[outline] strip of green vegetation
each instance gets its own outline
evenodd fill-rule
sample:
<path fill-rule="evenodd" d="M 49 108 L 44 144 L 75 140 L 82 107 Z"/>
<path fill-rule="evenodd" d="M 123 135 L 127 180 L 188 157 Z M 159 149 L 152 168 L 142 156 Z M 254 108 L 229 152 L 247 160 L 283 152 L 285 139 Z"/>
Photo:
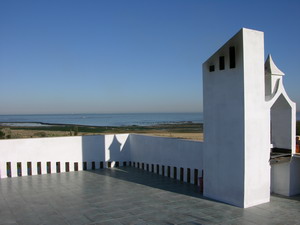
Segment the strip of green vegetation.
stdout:
<path fill-rule="evenodd" d="M 53 126 L 48 126 L 30 127 L 21 127 L 23 126 L 17 127 L 11 127 L 11 129 L 16 130 L 34 130 L 41 131 L 39 130 L 48 131 L 73 131 L 77 129 L 78 129 L 78 132 L 93 132 L 97 133 L 99 132 L 103 132 L 106 130 L 105 127 L 94 127 L 78 126 L 60 125 L 57 125 Z"/>
<path fill-rule="evenodd" d="M 176 132 L 180 133 L 189 132 L 203 132 L 203 124 L 198 123 L 186 123 L 182 124 L 166 124 L 150 126 L 138 126 L 134 125 L 132 126 L 110 127 L 91 126 L 71 125 L 58 125 L 44 126 L 30 127 L 26 127 L 21 125 L 16 127 L 9 127 L 9 129 L 14 130 L 24 130 L 47 131 L 55 131 L 72 132 L 76 135 L 79 133 L 122 133 L 141 132 L 145 132 L 161 130 Z M 0 127 L 0 129 L 8 127 Z"/>

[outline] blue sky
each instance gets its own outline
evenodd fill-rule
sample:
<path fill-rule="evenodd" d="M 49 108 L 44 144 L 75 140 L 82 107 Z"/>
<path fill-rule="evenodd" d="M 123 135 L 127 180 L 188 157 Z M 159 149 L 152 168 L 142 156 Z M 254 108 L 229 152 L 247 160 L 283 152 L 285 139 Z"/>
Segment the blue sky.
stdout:
<path fill-rule="evenodd" d="M 168 112 L 202 112 L 202 63 L 242 27 L 265 31 L 265 54 L 271 53 L 276 64 L 285 73 L 284 84 L 292 100 L 298 104 L 297 109 L 300 110 L 300 76 L 299 71 L 300 53 L 300 1 L 247 1 L 169 0 L 79 0 L 35 0 L 0 0 L 0 114 L 78 113 Z"/>

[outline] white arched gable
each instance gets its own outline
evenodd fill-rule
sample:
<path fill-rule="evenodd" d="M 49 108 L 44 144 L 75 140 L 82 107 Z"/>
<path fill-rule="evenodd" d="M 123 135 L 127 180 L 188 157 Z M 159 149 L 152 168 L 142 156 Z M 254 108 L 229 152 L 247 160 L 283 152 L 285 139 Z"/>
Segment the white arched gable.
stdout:
<path fill-rule="evenodd" d="M 291 149 L 291 153 L 294 154 L 295 152 L 295 137 L 296 133 L 295 129 L 296 123 L 296 105 L 289 97 L 284 87 L 283 82 L 283 77 L 284 73 L 280 70 L 278 68 L 273 61 L 271 56 L 269 55 L 268 59 L 266 60 L 265 67 L 266 94 L 265 99 L 267 107 L 270 111 L 271 140 L 271 144 L 273 144 L 273 147 Z"/>

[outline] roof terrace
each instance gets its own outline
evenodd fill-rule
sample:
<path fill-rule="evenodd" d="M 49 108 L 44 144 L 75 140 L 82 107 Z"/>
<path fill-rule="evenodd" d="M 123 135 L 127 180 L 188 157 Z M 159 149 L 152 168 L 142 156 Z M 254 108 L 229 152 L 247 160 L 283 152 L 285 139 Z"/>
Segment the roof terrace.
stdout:
<path fill-rule="evenodd" d="M 0 224 L 80 224 L 111 224 L 115 225 L 124 224 L 273 224 L 300 224 L 300 195 L 290 198 L 271 195 L 271 202 L 245 209 L 206 199 L 200 194 L 198 186 L 186 183 L 150 172 L 132 167 L 116 168 L 95 170 L 21 177 L 0 180 Z"/>

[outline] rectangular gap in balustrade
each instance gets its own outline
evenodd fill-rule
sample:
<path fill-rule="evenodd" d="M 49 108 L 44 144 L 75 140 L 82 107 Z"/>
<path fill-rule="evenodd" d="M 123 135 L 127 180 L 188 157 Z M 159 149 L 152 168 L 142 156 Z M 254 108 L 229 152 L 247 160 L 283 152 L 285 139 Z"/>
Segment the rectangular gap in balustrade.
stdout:
<path fill-rule="evenodd" d="M 159 164 L 157 164 L 156 167 L 156 173 L 159 174 Z"/>
<path fill-rule="evenodd" d="M 146 171 L 149 171 L 149 164 L 146 164 Z"/>
<path fill-rule="evenodd" d="M 100 164 L 100 169 L 103 169 L 104 165 L 103 161 L 101 161 Z"/>
<path fill-rule="evenodd" d="M 56 173 L 60 173 L 61 172 L 60 163 L 61 162 L 56 162 Z"/>
<path fill-rule="evenodd" d="M 144 170 L 144 163 L 142 163 L 142 170 Z"/>
<path fill-rule="evenodd" d="M 165 167 L 166 166 L 162 165 L 162 176 L 165 176 Z"/>
<path fill-rule="evenodd" d="M 127 166 L 127 162 L 125 160 L 123 163 L 123 167 L 126 167 Z"/>
<path fill-rule="evenodd" d="M 183 182 L 184 180 L 184 168 L 181 167 L 180 170 L 180 181 Z"/>
<path fill-rule="evenodd" d="M 194 169 L 194 184 L 197 185 L 198 185 L 198 169 Z"/>
<path fill-rule="evenodd" d="M 51 162 L 47 162 L 47 173 L 50 174 L 51 172 Z"/>
<path fill-rule="evenodd" d="M 167 168 L 167 175 L 170 179 L 171 175 L 171 167 L 169 165 Z"/>
<path fill-rule="evenodd" d="M 32 175 L 32 163 L 31 162 L 27 162 L 27 175 L 30 176 Z"/>
<path fill-rule="evenodd" d="M 154 164 L 151 164 L 151 172 L 154 172 Z"/>
<path fill-rule="evenodd" d="M 74 171 L 78 171 L 78 162 L 74 162 Z"/>
<path fill-rule="evenodd" d="M 129 162 L 129 166 L 131 167 L 132 166 L 132 162 L 130 160 Z"/>
<path fill-rule="evenodd" d="M 12 177 L 11 172 L 11 162 L 7 162 L 6 164 L 7 176 L 8 177 Z"/>
<path fill-rule="evenodd" d="M 107 167 L 110 168 L 111 168 L 111 162 L 109 160 L 107 163 Z"/>
<path fill-rule="evenodd" d="M 137 168 L 140 168 L 140 163 L 138 161 L 137 166 Z"/>
<path fill-rule="evenodd" d="M 190 183 L 191 179 L 190 180 L 191 176 L 191 169 L 189 168 L 187 168 L 187 183 Z"/>
<path fill-rule="evenodd" d="M 65 165 L 65 171 L 67 172 L 71 171 L 70 170 L 69 162 L 66 162 Z"/>
<path fill-rule="evenodd" d="M 134 161 L 133 163 L 133 167 L 137 166 L 136 165 Z"/>
<path fill-rule="evenodd" d="M 176 179 L 177 179 L 177 168 L 175 166 L 173 169 L 173 178 Z"/>
<path fill-rule="evenodd" d="M 96 161 L 92 161 L 92 170 L 95 170 L 96 169 L 95 162 Z"/>
<path fill-rule="evenodd" d="M 17 162 L 17 174 L 18 176 L 22 176 L 22 166 L 21 162 Z"/>
<path fill-rule="evenodd" d="M 37 162 L 37 174 L 40 175 L 42 174 L 41 162 Z"/>
<path fill-rule="evenodd" d="M 201 176 L 199 179 L 200 192 L 203 193 L 204 185 L 204 172 L 202 169 Z"/>
<path fill-rule="evenodd" d="M 119 166 L 119 161 L 116 161 L 115 163 L 115 167 L 118 168 Z"/>
<path fill-rule="evenodd" d="M 83 170 L 87 170 L 87 162 L 85 162 L 87 161 L 83 162 Z"/>

